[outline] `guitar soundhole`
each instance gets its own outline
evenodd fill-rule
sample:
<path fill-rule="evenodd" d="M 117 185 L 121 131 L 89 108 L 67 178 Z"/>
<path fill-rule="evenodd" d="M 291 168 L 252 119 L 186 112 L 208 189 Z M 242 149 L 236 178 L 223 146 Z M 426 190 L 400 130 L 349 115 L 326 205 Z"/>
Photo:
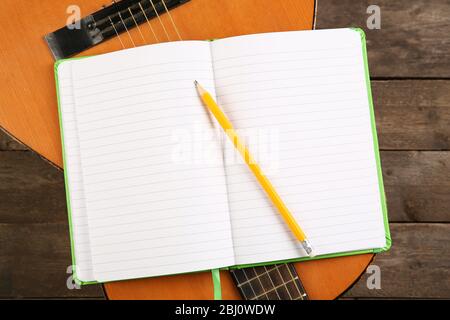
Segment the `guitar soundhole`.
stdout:
<path fill-rule="evenodd" d="M 294 265 L 290 264 L 278 264 L 280 265 L 262 266 L 231 270 L 232 276 L 242 296 L 246 300 L 308 300 L 308 296 L 299 278 Z"/>

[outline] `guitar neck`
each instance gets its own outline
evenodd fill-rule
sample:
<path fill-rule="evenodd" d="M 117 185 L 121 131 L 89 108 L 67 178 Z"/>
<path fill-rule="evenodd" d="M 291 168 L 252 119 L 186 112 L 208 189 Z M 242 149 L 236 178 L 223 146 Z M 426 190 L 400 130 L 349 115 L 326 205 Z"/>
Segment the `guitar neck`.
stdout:
<path fill-rule="evenodd" d="M 278 264 L 278 265 L 254 267 L 231 270 L 232 276 L 242 296 L 246 300 L 308 300 L 308 296 L 299 278 L 296 270 L 293 264 Z"/>

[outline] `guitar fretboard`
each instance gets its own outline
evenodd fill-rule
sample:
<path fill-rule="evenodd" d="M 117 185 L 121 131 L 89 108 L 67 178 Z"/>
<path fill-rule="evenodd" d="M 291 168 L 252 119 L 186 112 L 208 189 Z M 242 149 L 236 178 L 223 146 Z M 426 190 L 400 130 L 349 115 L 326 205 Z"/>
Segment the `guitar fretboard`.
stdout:
<path fill-rule="evenodd" d="M 231 270 L 232 275 L 237 286 L 243 298 L 247 300 L 308 300 L 308 296 L 299 278 L 294 265 L 290 264 L 278 264 L 278 265 L 254 267 Z"/>

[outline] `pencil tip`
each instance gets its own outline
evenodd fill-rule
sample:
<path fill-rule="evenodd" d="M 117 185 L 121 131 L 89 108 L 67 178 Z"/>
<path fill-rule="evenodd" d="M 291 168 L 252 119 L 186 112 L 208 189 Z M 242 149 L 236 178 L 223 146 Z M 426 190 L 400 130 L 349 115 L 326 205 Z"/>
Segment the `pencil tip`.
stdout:
<path fill-rule="evenodd" d="M 196 79 L 194 82 L 195 86 L 198 86 L 198 81 Z"/>

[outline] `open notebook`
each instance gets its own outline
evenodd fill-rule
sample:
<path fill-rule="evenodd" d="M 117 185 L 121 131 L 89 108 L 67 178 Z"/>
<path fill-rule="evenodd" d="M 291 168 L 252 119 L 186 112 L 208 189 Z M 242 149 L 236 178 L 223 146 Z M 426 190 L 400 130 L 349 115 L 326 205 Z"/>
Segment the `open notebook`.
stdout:
<path fill-rule="evenodd" d="M 198 97 L 193 83 L 196 79 L 215 97 L 235 126 L 248 140 L 252 151 L 252 137 L 258 140 L 258 150 L 263 150 L 260 164 L 312 242 L 318 258 L 386 250 L 390 243 L 367 66 L 364 34 L 356 28 L 249 35 L 213 41 L 183 41 L 141 47 L 88 58 L 59 61 L 56 68 L 73 255 L 76 279 L 83 283 L 100 282 L 198 271 L 218 268 L 304 258 L 305 254 L 244 163 L 235 159 L 230 142 L 219 138 L 217 124 L 213 121 Z"/>

